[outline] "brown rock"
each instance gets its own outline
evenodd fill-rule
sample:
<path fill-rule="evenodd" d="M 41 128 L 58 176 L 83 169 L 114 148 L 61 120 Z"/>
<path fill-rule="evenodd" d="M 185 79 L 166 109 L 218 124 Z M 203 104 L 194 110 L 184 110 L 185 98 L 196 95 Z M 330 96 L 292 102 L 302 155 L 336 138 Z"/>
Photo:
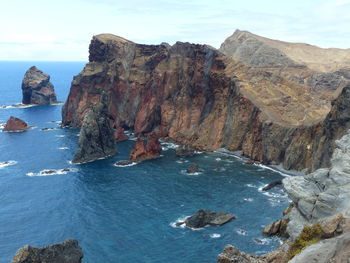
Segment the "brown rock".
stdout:
<path fill-rule="evenodd" d="M 123 141 L 128 140 L 128 136 L 124 133 L 124 129 L 122 127 L 118 127 L 118 128 L 114 133 L 114 137 L 115 135 L 116 142 L 120 142 Z"/>
<path fill-rule="evenodd" d="M 288 221 L 287 220 L 282 218 L 270 224 L 264 228 L 263 233 L 264 234 L 268 236 L 275 236 L 275 235 L 283 237 L 288 237 L 288 235 L 286 231 L 288 223 Z"/>
<path fill-rule="evenodd" d="M 27 123 L 20 119 L 15 117 L 11 116 L 8 120 L 3 130 L 4 132 L 19 131 L 23 131 L 28 129 L 29 128 L 27 124 Z"/>
<path fill-rule="evenodd" d="M 131 161 L 136 161 L 136 162 L 157 158 L 159 157 L 162 149 L 161 145 L 158 139 L 157 138 L 152 136 L 146 142 L 142 139 L 138 138 L 130 154 L 129 159 Z"/>

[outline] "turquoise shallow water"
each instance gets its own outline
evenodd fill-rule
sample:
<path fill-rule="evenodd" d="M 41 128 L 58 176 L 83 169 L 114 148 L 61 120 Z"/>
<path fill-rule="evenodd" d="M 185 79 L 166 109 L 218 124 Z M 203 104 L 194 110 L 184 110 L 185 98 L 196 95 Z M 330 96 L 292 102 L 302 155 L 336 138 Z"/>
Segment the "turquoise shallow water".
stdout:
<path fill-rule="evenodd" d="M 62 241 L 67 238 L 78 239 L 85 255 L 84 263 L 145 262 L 213 262 L 226 244 L 233 244 L 247 252 L 256 253 L 266 253 L 278 245 L 279 240 L 275 238 L 265 238 L 261 233 L 263 226 L 279 217 L 289 201 L 279 187 L 268 193 L 261 192 L 259 188 L 272 181 L 281 178 L 281 175 L 258 166 L 247 165 L 233 157 L 215 153 L 201 153 L 183 162 L 176 156 L 172 145 L 165 144 L 162 158 L 123 168 L 113 166 L 116 161 L 126 159 L 134 142 L 131 140 L 117 144 L 118 155 L 112 158 L 82 165 L 73 165 L 69 163 L 76 149 L 78 129 L 57 129 L 61 119 L 61 105 L 24 108 L 0 109 L 0 123 L 4 123 L 11 114 L 23 119 L 36 128 L 21 133 L 0 133 L 0 162 L 13 160 L 12 165 L 0 168 L 0 262 L 9 262 L 18 248 L 26 244 L 41 246 Z M 64 100 L 68 93 L 72 77 L 82 69 L 84 63 L 54 63 L 0 62 L 0 105 L 8 105 L 21 102 L 21 80 L 26 69 L 33 64 L 51 75 L 59 100 Z M 199 209 L 208 209 L 231 212 L 236 215 L 237 219 L 221 227 L 209 227 L 195 231 L 185 228 L 177 228 L 172 225 L 177 220 L 194 213 Z M 204 172 L 198 175 L 188 175 L 183 172 L 191 162 L 197 162 Z M 42 177 L 40 172 L 46 169 L 58 169 L 57 174 Z M 72 172 L 64 173 L 63 168 L 70 168 Z M 45 131 L 40 129 L 48 127 L 57 128 Z"/>

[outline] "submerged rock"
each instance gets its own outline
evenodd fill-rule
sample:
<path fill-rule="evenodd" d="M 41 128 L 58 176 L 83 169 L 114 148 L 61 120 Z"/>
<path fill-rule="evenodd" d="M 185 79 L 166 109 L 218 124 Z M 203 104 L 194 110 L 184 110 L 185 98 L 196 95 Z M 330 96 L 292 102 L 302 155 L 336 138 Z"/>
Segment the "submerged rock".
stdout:
<path fill-rule="evenodd" d="M 219 226 L 224 224 L 236 218 L 235 216 L 229 213 L 225 212 L 218 212 L 206 210 L 198 210 L 195 214 L 186 219 L 184 222 L 180 222 L 176 224 L 178 226 L 184 224 L 188 227 L 193 228 L 202 228 L 208 225 L 213 226 Z"/>
<path fill-rule="evenodd" d="M 186 173 L 191 174 L 197 173 L 201 172 L 201 171 L 197 163 L 191 163 L 188 168 L 187 167 Z"/>
<path fill-rule="evenodd" d="M 8 120 L 3 130 L 4 132 L 19 131 L 23 131 L 28 129 L 29 128 L 27 124 L 27 123 L 20 119 L 15 117 L 11 116 Z"/>
<path fill-rule="evenodd" d="M 67 240 L 62 243 L 60 243 L 40 248 L 35 247 L 27 245 L 22 248 L 18 249 L 14 257 L 11 261 L 11 263 L 81 263 L 83 256 L 82 250 L 79 246 L 77 240 Z"/>
<path fill-rule="evenodd" d="M 274 181 L 270 183 L 261 189 L 264 191 L 266 191 L 270 190 L 278 185 L 282 185 L 282 180 L 277 180 L 275 181 Z"/>
<path fill-rule="evenodd" d="M 178 156 L 182 158 L 184 158 L 194 156 L 195 152 L 195 150 L 191 147 L 188 145 L 180 145 L 180 146 L 176 148 L 175 153 Z"/>
<path fill-rule="evenodd" d="M 74 163 L 83 163 L 88 162 L 107 157 L 112 156 L 116 154 L 114 132 L 110 124 L 106 100 L 109 98 L 104 94 L 101 98 L 99 103 L 94 106 L 86 113 L 79 136 L 79 147 L 72 161 Z"/>
<path fill-rule="evenodd" d="M 50 81 L 50 76 L 44 73 L 40 70 L 33 66 L 28 69 L 24 76 L 22 83 L 22 92 L 23 96 L 22 101 L 23 104 L 31 104 L 46 105 L 58 102 L 55 94 L 54 87 Z"/>
<path fill-rule="evenodd" d="M 158 158 L 159 157 L 162 150 L 161 144 L 160 143 L 157 137 L 153 136 L 149 137 L 146 144 L 144 140 L 138 138 L 133 148 L 129 157 L 129 160 L 132 161 L 138 162 L 150 159 Z"/>
<path fill-rule="evenodd" d="M 116 142 L 120 142 L 123 141 L 128 140 L 128 136 L 125 133 L 123 128 L 121 127 L 119 127 L 114 133 L 115 138 Z"/>

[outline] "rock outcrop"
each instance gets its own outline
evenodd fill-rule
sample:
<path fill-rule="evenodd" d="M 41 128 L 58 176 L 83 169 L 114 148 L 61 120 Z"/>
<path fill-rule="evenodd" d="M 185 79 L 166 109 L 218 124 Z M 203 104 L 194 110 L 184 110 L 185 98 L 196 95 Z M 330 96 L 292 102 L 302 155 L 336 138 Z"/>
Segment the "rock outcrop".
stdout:
<path fill-rule="evenodd" d="M 175 154 L 180 157 L 183 158 L 194 156 L 195 152 L 195 150 L 191 147 L 188 145 L 181 145 L 177 147 L 175 151 Z"/>
<path fill-rule="evenodd" d="M 159 157 L 162 150 L 161 144 L 160 143 L 157 137 L 153 136 L 151 136 L 147 139 L 147 143 L 145 140 L 138 138 L 131 152 L 129 157 L 129 161 L 136 162 L 144 161 L 147 160 L 157 158 Z"/>
<path fill-rule="evenodd" d="M 3 130 L 5 132 L 13 132 L 24 131 L 28 129 L 29 128 L 27 124 L 27 123 L 20 119 L 12 116 L 7 120 L 7 122 Z"/>
<path fill-rule="evenodd" d="M 77 151 L 72 161 L 74 163 L 83 163 L 92 161 L 112 156 L 116 154 L 116 150 L 114 132 L 111 126 L 111 122 L 109 116 L 107 108 L 108 102 L 108 97 L 105 93 L 100 98 L 99 102 L 86 112 L 79 136 L 79 146 Z"/>
<path fill-rule="evenodd" d="M 27 245 L 22 248 L 18 249 L 15 256 L 11 261 L 11 263 L 81 263 L 83 256 L 82 250 L 79 246 L 77 240 L 67 240 L 62 243 L 60 243 L 40 248 L 35 247 Z"/>
<path fill-rule="evenodd" d="M 208 225 L 213 226 L 219 226 L 229 222 L 230 221 L 236 218 L 235 216 L 229 213 L 225 212 L 219 212 L 204 210 L 198 210 L 195 214 L 189 217 L 183 222 L 176 223 L 179 225 L 185 224 L 187 227 L 194 228 L 202 228 Z"/>
<path fill-rule="evenodd" d="M 116 131 L 114 133 L 115 138 L 116 142 L 119 142 L 128 140 L 128 136 L 125 133 L 123 128 L 122 127 L 118 127 Z"/>
<path fill-rule="evenodd" d="M 186 173 L 191 174 L 195 174 L 201 172 L 201 169 L 200 169 L 198 164 L 196 163 L 191 163 L 187 169 L 186 168 Z"/>
<path fill-rule="evenodd" d="M 170 139 L 175 142 L 201 150 L 208 151 L 223 148 L 233 151 L 238 151 L 254 160 L 267 164 L 282 164 L 287 169 L 301 170 L 306 168 L 310 171 L 329 166 L 330 158 L 334 148 L 334 141 L 344 135 L 349 122 L 346 118 L 334 122 L 334 116 L 347 114 L 342 109 L 347 106 L 347 100 L 341 99 L 347 91 L 343 90 L 330 109 L 330 100 L 343 88 L 342 84 L 333 89 L 322 105 L 307 85 L 298 83 L 287 76 L 271 73 L 268 69 L 249 66 L 226 57 L 220 52 L 208 46 L 177 42 L 174 46 L 163 45 L 144 45 L 135 43 L 113 35 L 103 34 L 93 37 L 90 46 L 89 62 L 78 76 L 74 77 L 69 96 L 63 108 L 63 125 L 74 127 L 81 127 L 85 112 L 98 101 L 103 91 L 108 92 L 110 99 L 108 111 L 116 126 L 125 127 L 134 131 L 138 137 L 154 133 L 160 138 Z M 283 63 L 295 65 L 287 59 Z M 329 125 L 335 125 L 330 131 Z"/>
<path fill-rule="evenodd" d="M 22 83 L 22 92 L 23 96 L 22 101 L 23 104 L 30 104 L 47 105 L 58 102 L 57 101 L 56 95 L 54 91 L 54 87 L 50 81 L 50 76 L 44 73 L 40 70 L 33 66 L 27 70 L 24 76 Z"/>

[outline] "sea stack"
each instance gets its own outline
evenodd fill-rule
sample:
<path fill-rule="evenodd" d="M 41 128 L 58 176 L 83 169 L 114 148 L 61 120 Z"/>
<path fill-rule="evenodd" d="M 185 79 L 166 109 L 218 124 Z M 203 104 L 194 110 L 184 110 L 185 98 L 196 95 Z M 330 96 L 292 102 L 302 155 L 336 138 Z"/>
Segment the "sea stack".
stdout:
<path fill-rule="evenodd" d="M 20 119 L 15 117 L 11 116 L 8 120 L 3 130 L 5 132 L 15 132 L 27 130 L 29 128 L 27 124 L 27 123 Z"/>
<path fill-rule="evenodd" d="M 22 81 L 22 92 L 23 96 L 22 101 L 23 104 L 28 104 L 47 105 L 58 102 L 57 100 L 53 85 L 50 81 L 50 76 L 44 73 L 40 70 L 34 66 L 31 66 L 26 72 Z"/>
<path fill-rule="evenodd" d="M 149 139 L 148 137 L 147 143 L 143 140 L 139 138 L 137 140 L 133 148 L 129 157 L 129 160 L 132 161 L 138 162 L 151 159 L 157 158 L 159 157 L 162 150 L 161 144 L 160 143 L 157 137 L 153 136 L 152 135 Z"/>
<path fill-rule="evenodd" d="M 85 115 L 79 136 L 79 147 L 72 161 L 74 163 L 81 163 L 90 162 L 95 160 L 104 158 L 112 156 L 116 154 L 115 140 L 114 133 L 113 129 L 110 124 L 110 119 L 108 113 L 107 104 L 108 96 L 103 92 L 98 103 L 90 108 Z"/>
<path fill-rule="evenodd" d="M 62 263 L 81 263 L 82 257 L 83 259 L 83 254 L 82 250 L 79 246 L 77 240 L 67 240 L 62 243 L 60 243 L 40 248 L 35 247 L 27 245 L 17 250 L 17 251 L 14 257 L 11 261 L 11 263 L 34 263 L 39 262 Z"/>

